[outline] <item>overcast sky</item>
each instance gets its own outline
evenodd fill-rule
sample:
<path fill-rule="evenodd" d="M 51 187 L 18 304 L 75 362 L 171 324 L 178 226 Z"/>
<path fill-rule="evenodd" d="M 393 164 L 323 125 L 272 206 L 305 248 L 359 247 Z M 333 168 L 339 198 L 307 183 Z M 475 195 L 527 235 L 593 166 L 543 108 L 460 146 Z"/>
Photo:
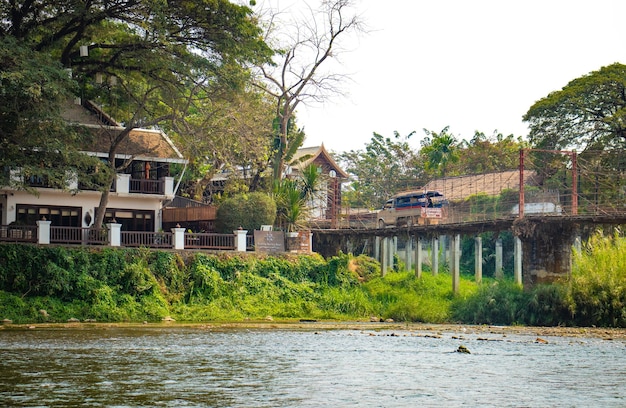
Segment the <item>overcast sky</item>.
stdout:
<path fill-rule="evenodd" d="M 622 0 L 470 0 L 357 0 L 358 10 L 370 31 L 344 45 L 352 51 L 341 53 L 341 70 L 349 75 L 352 80 L 343 84 L 344 94 L 324 104 L 297 108 L 298 124 L 304 127 L 307 137 L 304 146 L 325 145 L 328 150 L 339 152 L 364 148 L 374 132 L 391 137 L 396 130 L 402 135 L 416 131 L 410 142 L 416 149 L 424 135 L 423 128 L 440 132 L 446 125 L 457 138 L 470 139 L 476 130 L 489 134 L 496 130 L 506 135 L 527 136 L 528 130 L 521 118 L 535 101 L 563 87 L 571 80 L 615 62 L 626 63 L 626 1 Z"/>

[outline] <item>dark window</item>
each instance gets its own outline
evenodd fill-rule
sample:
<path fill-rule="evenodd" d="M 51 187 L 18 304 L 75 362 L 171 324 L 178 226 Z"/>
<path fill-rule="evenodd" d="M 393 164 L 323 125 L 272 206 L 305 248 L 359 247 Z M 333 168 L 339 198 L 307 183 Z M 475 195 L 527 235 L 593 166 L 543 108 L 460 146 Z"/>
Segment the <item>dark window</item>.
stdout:
<path fill-rule="evenodd" d="M 17 205 L 17 214 L 16 221 L 18 224 L 29 225 L 36 225 L 37 220 L 42 220 L 45 216 L 45 219 L 51 221 L 51 225 L 56 226 L 81 227 L 81 222 L 82 210 L 80 207 L 48 206 Z"/>
<path fill-rule="evenodd" d="M 155 217 L 154 211 L 146 210 L 118 209 L 107 209 L 105 218 L 105 222 L 111 222 L 112 219 L 115 219 L 117 223 L 122 224 L 121 230 L 125 231 L 140 231 L 155 232 L 154 216 Z"/>

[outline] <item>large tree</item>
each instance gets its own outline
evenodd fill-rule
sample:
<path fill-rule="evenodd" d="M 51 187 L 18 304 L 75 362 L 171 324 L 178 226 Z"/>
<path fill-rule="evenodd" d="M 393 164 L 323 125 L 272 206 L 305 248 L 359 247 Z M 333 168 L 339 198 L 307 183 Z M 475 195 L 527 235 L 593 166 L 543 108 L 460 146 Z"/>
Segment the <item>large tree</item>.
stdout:
<path fill-rule="evenodd" d="M 9 170 L 1 173 L 0 185 L 7 185 L 15 189 L 23 189 L 34 192 L 30 185 L 30 181 L 38 180 L 60 188 L 67 188 L 71 179 L 78 177 L 82 179 L 88 167 L 96 165 L 95 160 L 80 153 L 77 148 L 78 143 L 87 135 L 61 118 L 61 112 L 77 86 L 60 63 L 46 54 L 33 51 L 21 41 L 11 37 L 1 37 L 0 45 L 0 168 Z M 20 168 L 22 177 L 11 177 L 11 171 Z"/>
<path fill-rule="evenodd" d="M 626 147 L 626 65 L 615 63 L 573 80 L 560 90 L 551 93 L 533 104 L 523 118 L 530 126 L 529 140 L 533 147 L 544 149 L 579 149 L 600 150 Z"/>
<path fill-rule="evenodd" d="M 392 138 L 375 133 L 363 150 L 353 150 L 339 154 L 337 158 L 351 176 L 348 188 L 342 195 L 347 204 L 351 207 L 370 208 L 380 208 L 387 199 L 398 191 L 417 188 L 423 184 L 423 172 L 417 155 L 411 148 L 408 142 L 414 132 L 402 137 L 397 131 Z"/>
<path fill-rule="evenodd" d="M 118 148 L 133 128 L 158 125 L 181 116 L 195 103 L 197 96 L 210 97 L 215 94 L 215 88 L 240 84 L 242 63 L 258 63 L 269 57 L 270 51 L 261 38 L 261 32 L 253 18 L 250 8 L 233 4 L 227 0 L 195 1 L 173 0 L 166 3 L 146 0 L 107 0 L 54 2 L 44 1 L 5 2 L 0 9 L 0 36 L 17 38 L 37 52 L 52 54 L 66 67 L 72 69 L 75 78 L 82 86 L 79 96 L 97 99 L 112 115 L 125 123 L 125 130 L 111 135 L 108 163 L 111 169 L 116 171 L 114 158 Z M 102 198 L 95 222 L 96 227 L 102 223 L 114 171 L 110 171 L 110 179 L 102 185 Z M 100 74 L 115 80 L 116 86 L 99 85 L 93 78 Z M 89 56 L 83 56 L 79 51 L 80 45 L 89 47 Z"/>
<path fill-rule="evenodd" d="M 259 14 L 266 30 L 265 39 L 277 52 L 273 65 L 263 64 L 258 66 L 258 79 L 255 83 L 261 89 L 275 98 L 275 141 L 273 149 L 273 176 L 275 180 L 282 177 L 284 168 L 290 157 L 301 144 L 303 133 L 293 126 L 295 111 L 300 104 L 320 102 L 339 92 L 338 84 L 345 79 L 344 75 L 323 69 L 331 59 L 336 59 L 341 52 L 340 41 L 353 32 L 361 30 L 362 23 L 352 10 L 353 0 L 322 0 L 317 10 L 304 3 L 309 12 L 301 19 L 296 13 L 288 14 L 291 18 L 285 19 L 286 14 L 280 10 L 261 10 Z"/>
<path fill-rule="evenodd" d="M 468 141 L 464 141 L 459 144 L 458 159 L 456 163 L 450 164 L 449 174 L 462 175 L 496 172 L 507 170 L 516 169 L 519 167 L 519 153 L 520 149 L 527 147 L 527 143 L 520 138 L 510 134 L 506 136 L 496 131 L 492 135 L 488 136 L 482 132 L 476 131 L 473 137 Z"/>

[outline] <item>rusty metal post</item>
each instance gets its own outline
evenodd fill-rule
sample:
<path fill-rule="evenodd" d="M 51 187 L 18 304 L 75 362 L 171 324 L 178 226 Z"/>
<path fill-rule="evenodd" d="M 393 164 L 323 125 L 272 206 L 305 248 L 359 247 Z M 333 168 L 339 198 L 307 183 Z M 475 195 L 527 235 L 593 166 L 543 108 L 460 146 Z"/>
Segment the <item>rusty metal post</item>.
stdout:
<path fill-rule="evenodd" d="M 520 176 L 519 185 L 519 202 L 518 207 L 519 205 L 518 215 L 519 219 L 524 217 L 524 149 L 520 149 L 519 168 L 519 178 Z"/>
<path fill-rule="evenodd" d="M 578 198 L 577 183 L 578 185 L 577 178 L 577 154 L 574 150 L 571 154 L 572 160 L 572 215 L 578 215 Z"/>

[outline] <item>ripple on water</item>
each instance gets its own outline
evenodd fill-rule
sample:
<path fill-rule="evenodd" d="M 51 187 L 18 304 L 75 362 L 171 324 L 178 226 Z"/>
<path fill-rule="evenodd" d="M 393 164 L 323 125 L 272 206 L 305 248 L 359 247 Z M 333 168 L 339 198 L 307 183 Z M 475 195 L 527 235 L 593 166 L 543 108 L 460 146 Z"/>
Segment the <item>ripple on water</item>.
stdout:
<path fill-rule="evenodd" d="M 230 330 L 212 331 L 190 328 L 121 328 L 106 330 L 34 330 L 26 332 L 0 332 L 0 406 L 65 405 L 114 406 L 173 406 L 260 407 L 374 406 L 395 407 L 418 406 L 592 406 L 618 407 L 626 405 L 626 360 L 623 343 L 591 339 L 544 338 L 548 344 L 538 344 L 532 335 L 487 336 L 468 333 L 458 336 L 430 333 L 341 330 L 315 332 L 279 330 Z M 455 353 L 461 343 L 470 350 L 471 354 Z"/>

